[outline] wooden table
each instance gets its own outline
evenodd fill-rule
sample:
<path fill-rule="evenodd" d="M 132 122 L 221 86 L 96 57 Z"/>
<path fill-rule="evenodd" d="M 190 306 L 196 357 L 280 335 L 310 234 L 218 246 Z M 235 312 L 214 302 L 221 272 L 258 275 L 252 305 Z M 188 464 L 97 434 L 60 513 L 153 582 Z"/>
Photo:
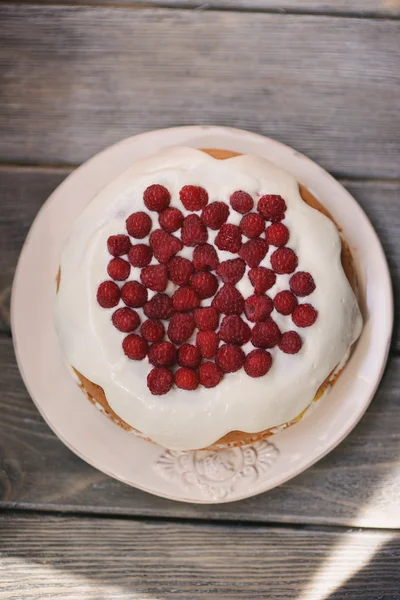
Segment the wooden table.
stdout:
<path fill-rule="evenodd" d="M 124 137 L 152 129 L 185 124 L 217 124 L 241 127 L 273 137 L 309 155 L 340 179 L 365 209 L 380 235 L 391 269 L 398 310 L 400 278 L 400 0 L 173 0 L 65 1 L 61 4 L 0 3 L 0 383 L 0 599 L 113 599 L 147 600 L 215 598 L 324 600 L 329 599 L 400 599 L 400 333 L 396 325 L 388 368 L 370 409 L 351 435 L 324 460 L 278 489 L 238 503 L 212 506 L 185 505 L 157 498 L 128 487 L 96 471 L 71 453 L 46 426 L 27 394 L 15 363 L 9 325 L 9 291 L 18 255 L 33 218 L 52 190 L 80 163 L 104 147 Z"/>

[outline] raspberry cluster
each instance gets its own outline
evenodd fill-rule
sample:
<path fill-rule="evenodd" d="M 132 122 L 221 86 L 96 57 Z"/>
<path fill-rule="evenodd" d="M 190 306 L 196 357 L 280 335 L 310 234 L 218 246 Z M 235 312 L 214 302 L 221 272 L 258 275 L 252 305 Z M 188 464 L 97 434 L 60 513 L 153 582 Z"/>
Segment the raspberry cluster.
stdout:
<path fill-rule="evenodd" d="M 232 193 L 229 203 L 221 201 L 209 202 L 208 192 L 200 186 L 185 185 L 178 194 L 183 208 L 170 207 L 171 194 L 164 186 L 155 183 L 144 191 L 143 202 L 149 212 L 138 211 L 126 218 L 126 233 L 110 236 L 107 245 L 111 258 L 106 269 L 110 279 L 99 284 L 96 299 L 102 308 L 116 308 L 122 300 L 124 306 L 116 309 L 111 318 L 114 327 L 125 334 L 121 347 L 128 359 L 141 360 L 146 358 L 152 367 L 146 381 L 152 394 L 159 395 L 167 393 L 173 385 L 184 390 L 194 390 L 200 385 L 209 388 L 215 387 L 226 374 L 242 369 L 251 377 L 261 377 L 267 374 L 272 364 L 271 349 L 275 347 L 286 354 L 297 354 L 303 345 L 300 335 L 294 330 L 282 332 L 271 316 L 273 311 L 289 317 L 298 328 L 310 327 L 319 315 L 311 304 L 298 301 L 314 291 L 315 283 L 310 273 L 298 270 L 298 260 L 294 251 L 287 246 L 290 236 L 288 228 L 282 223 L 288 206 L 280 195 L 263 195 L 255 202 L 251 195 L 241 190 Z M 275 285 L 278 275 L 290 275 L 289 289 L 281 291 L 272 298 L 265 293 Z M 235 285 L 246 276 L 252 285 L 253 293 L 246 299 Z M 231 209 L 242 216 L 238 225 L 228 222 Z M 140 270 L 139 280 L 129 280 L 132 267 Z M 217 250 L 232 253 L 232 258 L 221 261 Z M 185 246 L 192 249 L 191 260 L 180 254 Z M 269 256 L 271 268 L 262 265 L 271 245 L 273 249 Z M 246 354 L 242 347 L 250 342 L 255 349 Z M 214 246 L 209 239 L 209 230 L 215 231 Z"/>

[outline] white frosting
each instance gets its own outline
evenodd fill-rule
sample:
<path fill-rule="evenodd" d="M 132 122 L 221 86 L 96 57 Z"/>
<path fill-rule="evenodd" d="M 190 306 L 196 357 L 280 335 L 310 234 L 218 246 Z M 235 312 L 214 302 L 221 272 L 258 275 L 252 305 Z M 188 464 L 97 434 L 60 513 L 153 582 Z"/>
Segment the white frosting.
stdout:
<path fill-rule="evenodd" d="M 55 322 L 62 349 L 68 362 L 89 379 L 103 388 L 110 406 L 123 420 L 155 441 L 171 449 L 193 449 L 208 446 L 230 431 L 237 430 L 253 433 L 285 423 L 300 414 L 312 401 L 320 385 L 342 359 L 361 331 L 362 321 L 356 300 L 341 265 L 341 241 L 335 225 L 324 216 L 304 203 L 299 193 L 298 184 L 292 176 L 259 157 L 246 155 L 223 160 L 217 160 L 198 150 L 187 148 L 172 148 L 154 157 L 137 162 L 100 192 L 89 204 L 75 223 L 66 241 L 61 260 L 61 285 L 55 301 Z M 297 355 L 284 354 L 276 348 L 272 349 L 273 364 L 267 375 L 257 379 L 250 378 L 243 370 L 227 375 L 219 385 L 212 389 L 199 388 L 191 392 L 173 388 L 167 395 L 153 396 L 147 388 L 146 378 L 150 368 L 148 361 L 133 361 L 124 356 L 121 346 L 124 335 L 112 326 L 110 319 L 114 309 L 102 309 L 95 300 L 98 284 L 108 278 L 106 269 L 110 257 L 107 250 L 107 239 L 111 235 L 125 232 L 125 219 L 135 210 L 145 210 L 142 199 L 144 189 L 154 183 L 165 185 L 172 194 L 171 204 L 187 214 L 179 200 L 179 190 L 185 184 L 200 185 L 208 191 L 209 201 L 226 200 L 237 190 L 245 190 L 255 198 L 265 194 L 280 194 L 287 203 L 285 222 L 290 232 L 289 246 L 297 253 L 300 269 L 312 273 L 317 289 L 304 301 L 312 303 L 318 311 L 317 322 L 309 328 L 297 329 L 290 319 L 274 312 L 272 316 L 283 331 L 293 329 L 298 331 L 303 341 L 303 347 Z M 279 291 L 288 288 L 289 276 L 278 276 L 276 285 L 267 293 L 272 297 Z M 246 274 L 237 285 L 245 298 L 254 292 Z M 231 209 L 228 222 L 238 224 L 242 216 Z M 272 247 L 260 265 L 270 267 L 270 254 L 276 249 Z M 132 269 L 130 279 L 139 279 L 139 269 Z M 192 248 L 183 248 L 182 255 L 192 257 Z M 150 213 L 154 227 L 158 227 L 157 214 Z M 233 254 L 221 252 L 221 260 L 233 258 Z M 209 243 L 213 241 L 216 233 L 209 230 Z M 169 283 L 168 293 L 173 292 L 174 285 Z M 244 347 L 245 351 L 252 349 L 250 342 Z"/>

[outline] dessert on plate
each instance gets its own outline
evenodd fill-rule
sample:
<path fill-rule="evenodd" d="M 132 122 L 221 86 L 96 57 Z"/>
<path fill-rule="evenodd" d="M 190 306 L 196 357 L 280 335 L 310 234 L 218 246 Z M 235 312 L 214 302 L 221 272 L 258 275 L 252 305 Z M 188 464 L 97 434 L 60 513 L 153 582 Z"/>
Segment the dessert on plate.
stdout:
<path fill-rule="evenodd" d="M 157 155 L 136 162 L 91 200 L 70 230 L 61 256 L 55 303 L 55 323 L 62 350 L 87 396 L 120 426 L 171 449 L 187 450 L 227 444 L 238 445 L 261 439 L 295 423 L 340 374 L 361 331 L 362 321 L 357 301 L 357 283 L 350 252 L 331 217 L 320 202 L 291 175 L 261 157 L 237 154 L 226 150 L 198 150 L 182 147 L 166 149 Z"/>

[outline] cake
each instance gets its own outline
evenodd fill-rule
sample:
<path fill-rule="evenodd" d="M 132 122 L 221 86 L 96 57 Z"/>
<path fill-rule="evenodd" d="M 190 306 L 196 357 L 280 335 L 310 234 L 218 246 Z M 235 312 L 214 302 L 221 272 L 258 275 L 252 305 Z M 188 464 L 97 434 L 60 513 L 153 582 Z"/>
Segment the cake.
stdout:
<path fill-rule="evenodd" d="M 64 244 L 57 281 L 55 303 L 55 324 L 62 352 L 88 398 L 120 426 L 172 450 L 190 450 L 226 444 L 241 445 L 266 437 L 298 421 L 340 374 L 361 331 L 362 320 L 357 300 L 357 281 L 350 252 L 331 216 L 319 201 L 291 175 L 263 158 L 220 150 L 198 150 L 179 146 L 136 162 L 91 200 L 73 225 Z"/>

